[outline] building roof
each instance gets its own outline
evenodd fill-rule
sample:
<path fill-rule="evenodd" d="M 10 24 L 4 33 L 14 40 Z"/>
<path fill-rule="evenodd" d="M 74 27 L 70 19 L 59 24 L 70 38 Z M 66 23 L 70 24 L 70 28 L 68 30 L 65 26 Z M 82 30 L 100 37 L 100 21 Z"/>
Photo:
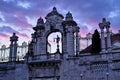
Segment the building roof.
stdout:
<path fill-rule="evenodd" d="M 112 39 L 112 44 L 116 42 L 117 41 L 119 41 L 120 43 L 120 33 L 116 34 L 113 34 L 112 38 L 111 41 Z"/>
<path fill-rule="evenodd" d="M 89 45 L 89 46 L 81 51 L 79 52 L 82 53 L 86 53 L 91 52 L 92 45 Z"/>
<path fill-rule="evenodd" d="M 120 42 L 120 33 L 116 33 L 118 34 L 113 34 L 111 37 L 112 45 L 116 42 Z M 89 46 L 81 51 L 79 52 L 82 53 L 89 53 L 91 51 L 92 45 Z M 105 37 L 105 44 L 107 48 L 107 39 Z M 118 49 L 118 48 L 117 47 L 117 49 Z M 119 49 L 120 49 L 120 48 L 119 47 Z M 114 48 L 114 50 L 115 50 L 115 49 Z"/>

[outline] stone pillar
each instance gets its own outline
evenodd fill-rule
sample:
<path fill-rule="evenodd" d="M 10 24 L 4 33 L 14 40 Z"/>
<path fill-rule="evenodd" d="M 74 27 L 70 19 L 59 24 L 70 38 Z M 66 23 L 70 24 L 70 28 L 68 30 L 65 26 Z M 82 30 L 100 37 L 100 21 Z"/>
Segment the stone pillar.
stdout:
<path fill-rule="evenodd" d="M 14 44 L 13 49 L 14 47 L 13 59 L 13 61 L 16 61 L 17 51 L 17 41 L 15 41 Z"/>
<path fill-rule="evenodd" d="M 62 24 L 65 28 L 66 33 L 65 31 L 66 35 L 66 39 L 67 45 L 66 43 L 67 47 L 66 45 L 66 50 L 68 54 L 68 55 L 72 56 L 75 55 L 75 51 L 74 48 L 75 50 L 74 43 L 74 35 L 75 29 L 77 25 L 77 24 L 73 19 L 72 15 L 69 11 L 66 15 L 65 21 L 62 22 Z"/>
<path fill-rule="evenodd" d="M 62 52 L 66 53 L 67 51 L 67 46 L 66 48 L 67 44 L 67 39 L 66 41 L 67 37 L 66 39 L 66 34 L 64 34 L 62 39 L 63 43 L 62 42 L 63 47 L 62 48 Z"/>
<path fill-rule="evenodd" d="M 101 29 L 101 44 L 102 52 L 105 52 L 106 48 L 105 50 L 105 40 L 104 33 L 104 29 Z"/>
<path fill-rule="evenodd" d="M 67 31 L 67 51 L 68 55 L 73 56 L 74 54 L 74 36 L 72 26 L 68 26 Z"/>
<path fill-rule="evenodd" d="M 43 40 L 42 45 L 43 45 L 42 48 L 44 54 L 48 53 L 47 52 L 46 48 L 47 48 L 46 42 L 47 42 L 46 38 L 47 37 L 43 36 L 43 38 L 42 42 Z"/>
<path fill-rule="evenodd" d="M 40 46 L 41 48 L 40 40 L 41 42 L 40 37 L 37 37 L 36 50 L 36 55 L 42 54 L 41 53 L 41 49 Z"/>
<path fill-rule="evenodd" d="M 104 31 L 105 23 L 104 18 L 102 22 L 103 23 L 99 23 L 99 26 L 101 30 L 101 49 L 102 51 L 100 52 L 105 53 L 105 42 Z"/>
<path fill-rule="evenodd" d="M 78 35 L 79 31 L 79 27 L 76 27 L 76 54 L 79 54 L 80 48 L 79 37 L 79 33 Z"/>
<path fill-rule="evenodd" d="M 42 59 L 43 60 L 47 58 L 46 51 L 46 40 L 43 34 L 42 35 L 43 31 L 38 31 L 37 33 L 37 37 L 36 50 L 37 51 L 35 55 L 36 55 L 36 59 Z"/>
<path fill-rule="evenodd" d="M 13 45 L 13 41 L 11 41 L 10 48 L 9 59 L 10 63 L 12 61 L 12 57 Z"/>
<path fill-rule="evenodd" d="M 111 50 L 111 36 L 109 28 L 110 28 L 110 22 L 106 22 L 106 26 L 107 36 L 107 51 L 110 52 Z"/>
<path fill-rule="evenodd" d="M 68 57 L 67 50 L 67 34 L 65 32 L 63 35 L 62 42 L 63 40 L 62 45 L 62 56 L 61 54 L 62 58 L 67 58 Z"/>
<path fill-rule="evenodd" d="M 9 57 L 9 61 L 16 61 L 17 51 L 17 44 L 18 38 L 15 34 L 14 32 L 12 37 L 10 37 L 11 44 L 10 45 L 10 50 Z"/>
<path fill-rule="evenodd" d="M 43 19 L 40 17 L 37 22 L 37 23 L 36 27 L 33 27 L 34 31 L 35 29 L 36 36 L 35 34 L 36 44 L 35 42 L 36 49 L 35 58 L 38 59 L 42 59 L 46 57 L 45 55 L 46 53 L 45 54 L 46 49 L 46 45 L 45 47 L 46 43 L 45 45 L 46 41 L 44 37 L 45 33 L 44 35 L 45 30 L 44 23 Z"/>
<path fill-rule="evenodd" d="M 32 40 L 33 50 L 35 54 L 36 52 L 36 45 L 35 47 L 36 40 L 35 33 L 33 33 L 32 36 Z"/>

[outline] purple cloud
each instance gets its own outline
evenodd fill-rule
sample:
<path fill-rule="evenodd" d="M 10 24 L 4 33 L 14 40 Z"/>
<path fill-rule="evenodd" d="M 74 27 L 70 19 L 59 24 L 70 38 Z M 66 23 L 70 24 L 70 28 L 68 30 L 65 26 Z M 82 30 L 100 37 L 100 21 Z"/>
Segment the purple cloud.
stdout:
<path fill-rule="evenodd" d="M 19 33 L 10 27 L 8 26 L 2 26 L 4 27 L 0 27 L 0 32 L 5 33 L 3 32 L 11 33 L 15 33 L 13 32 L 17 33 Z"/>
<path fill-rule="evenodd" d="M 5 34 L 1 33 L 0 34 L 0 38 L 8 38 L 9 36 Z"/>
<path fill-rule="evenodd" d="M 2 26 L 4 27 L 0 27 L 0 31 L 2 35 L 3 36 L 7 36 L 6 33 L 12 34 L 15 33 L 21 37 L 28 38 L 29 40 L 29 38 L 26 34 L 22 33 L 19 32 L 8 26 Z"/>
<path fill-rule="evenodd" d="M 120 1 L 118 0 L 114 1 L 110 0 L 104 0 L 106 1 L 102 0 L 95 0 L 97 1 L 93 0 L 89 0 L 89 2 L 85 1 L 87 0 L 83 0 L 79 1 L 79 0 L 74 1 L 70 0 L 70 3 L 67 2 L 69 1 L 64 1 L 64 4 L 61 0 L 61 2 L 59 2 L 60 9 L 61 7 L 63 11 L 65 9 L 70 10 L 74 17 L 74 19 L 77 19 L 78 20 L 78 24 L 81 23 L 79 24 L 86 23 L 92 26 L 93 26 L 93 30 L 95 28 L 99 28 L 98 23 L 102 21 L 100 20 L 104 17 L 105 17 L 112 23 L 111 26 L 115 26 L 113 27 L 119 29 L 120 22 L 119 24 L 120 18 L 120 14 L 116 15 L 115 17 L 109 18 L 109 15 L 112 14 L 110 13 L 115 11 L 117 10 L 119 14 L 120 12 Z M 113 15 L 115 14 L 114 12 Z"/>
<path fill-rule="evenodd" d="M 3 21 L 0 17 L 0 22 L 2 22 Z"/>
<path fill-rule="evenodd" d="M 10 26 L 2 26 L 0 27 L 1 35 L 3 34 L 7 35 L 6 33 L 12 34 L 10 33 L 16 32 L 20 36 L 24 36 L 28 37 L 28 35 L 32 33 L 27 32 L 21 33 L 22 32 L 15 29 L 18 28 L 21 30 L 27 30 L 32 29 L 33 25 L 36 25 L 36 23 L 31 20 L 35 19 L 39 19 L 37 18 L 42 17 L 44 18 L 52 9 L 52 7 L 56 6 L 59 12 L 59 13 L 63 14 L 63 17 L 69 11 L 73 14 L 74 20 L 77 21 L 78 25 L 79 27 L 80 25 L 80 30 L 82 35 L 88 34 L 87 33 L 92 31 L 93 32 L 95 28 L 99 29 L 98 23 L 102 21 L 100 20 L 104 17 L 106 17 L 111 23 L 111 29 L 115 32 L 120 29 L 119 25 L 120 25 L 120 5 L 120 0 L 114 0 L 116 1 L 110 0 L 88 0 L 90 1 L 84 0 L 74 0 L 76 1 L 70 0 L 48 0 L 50 1 L 42 0 L 36 0 L 38 1 L 32 0 L 0 0 L 0 14 L 1 12 L 3 17 L 4 16 L 5 21 L 2 20 L 2 18 L 0 18 L 0 22 L 4 22 L 6 24 L 13 25 L 12 27 Z"/>

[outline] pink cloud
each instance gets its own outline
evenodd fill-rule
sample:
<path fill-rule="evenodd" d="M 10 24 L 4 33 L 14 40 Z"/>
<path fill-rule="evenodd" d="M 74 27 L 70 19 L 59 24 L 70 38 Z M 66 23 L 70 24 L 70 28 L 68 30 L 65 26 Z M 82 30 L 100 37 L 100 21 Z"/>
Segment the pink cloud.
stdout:
<path fill-rule="evenodd" d="M 0 34 L 0 39 L 6 39 L 10 37 L 11 36 L 1 33 Z"/>
<path fill-rule="evenodd" d="M 24 38 L 28 40 L 30 40 L 30 39 L 26 34 L 22 34 L 21 33 L 17 34 L 18 36 L 19 37 Z"/>

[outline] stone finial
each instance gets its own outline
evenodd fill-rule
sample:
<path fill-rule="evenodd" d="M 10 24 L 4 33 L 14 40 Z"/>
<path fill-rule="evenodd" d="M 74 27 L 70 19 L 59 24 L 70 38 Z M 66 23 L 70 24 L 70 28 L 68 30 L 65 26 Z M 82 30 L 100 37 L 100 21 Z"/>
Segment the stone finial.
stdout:
<path fill-rule="evenodd" d="M 57 11 L 56 7 L 53 7 L 53 11 L 57 12 L 55 11 Z"/>
<path fill-rule="evenodd" d="M 105 27 L 108 28 L 110 27 L 110 22 L 108 20 L 107 22 L 105 18 L 104 17 L 102 21 Z"/>
<path fill-rule="evenodd" d="M 103 18 L 102 21 L 103 23 L 106 22 L 106 18 Z"/>
<path fill-rule="evenodd" d="M 106 22 L 106 18 L 103 18 L 101 23 L 98 24 L 100 28 L 100 29 L 104 29 Z"/>
<path fill-rule="evenodd" d="M 15 34 L 17 33 L 13 33 L 13 36 L 17 35 Z"/>
<path fill-rule="evenodd" d="M 37 22 L 37 23 L 36 27 L 33 27 L 33 28 L 35 31 L 40 30 L 44 30 L 45 29 L 44 24 L 44 20 L 40 17 Z"/>
<path fill-rule="evenodd" d="M 58 12 L 56 8 L 57 7 L 53 7 L 53 9 L 50 13 L 49 12 L 45 18 L 47 19 L 48 18 L 51 16 L 57 15 L 58 16 L 62 18 L 63 19 L 64 18 L 63 15 L 62 15 L 59 13 Z"/>
<path fill-rule="evenodd" d="M 72 15 L 69 11 L 66 15 L 66 21 L 72 21 L 73 19 Z"/>
<path fill-rule="evenodd" d="M 40 17 L 37 22 L 37 26 L 40 26 L 44 24 L 44 22 L 42 18 Z"/>
<path fill-rule="evenodd" d="M 18 41 L 18 36 L 16 36 L 16 32 L 15 34 L 14 32 L 12 37 L 10 37 L 10 41 Z"/>
<path fill-rule="evenodd" d="M 70 26 L 77 26 L 77 24 L 73 19 L 72 15 L 69 11 L 66 15 L 65 21 L 61 24 L 64 26 L 67 26 L 65 25 Z"/>
<path fill-rule="evenodd" d="M 6 47 L 6 45 L 2 45 L 2 47 L 0 48 L 5 49 Z"/>
<path fill-rule="evenodd" d="M 99 23 L 98 26 L 99 24 L 100 29 L 104 29 L 104 27 L 103 23 Z"/>
<path fill-rule="evenodd" d="M 107 19 L 105 18 L 103 18 L 102 21 L 102 25 L 107 28 L 111 27 L 110 26 L 110 22 L 105 20 Z"/>
<path fill-rule="evenodd" d="M 108 22 L 110 21 L 106 22 L 106 28 L 110 28 L 110 22 Z"/>
<path fill-rule="evenodd" d="M 27 43 L 24 41 L 22 44 L 22 46 L 27 46 Z"/>

